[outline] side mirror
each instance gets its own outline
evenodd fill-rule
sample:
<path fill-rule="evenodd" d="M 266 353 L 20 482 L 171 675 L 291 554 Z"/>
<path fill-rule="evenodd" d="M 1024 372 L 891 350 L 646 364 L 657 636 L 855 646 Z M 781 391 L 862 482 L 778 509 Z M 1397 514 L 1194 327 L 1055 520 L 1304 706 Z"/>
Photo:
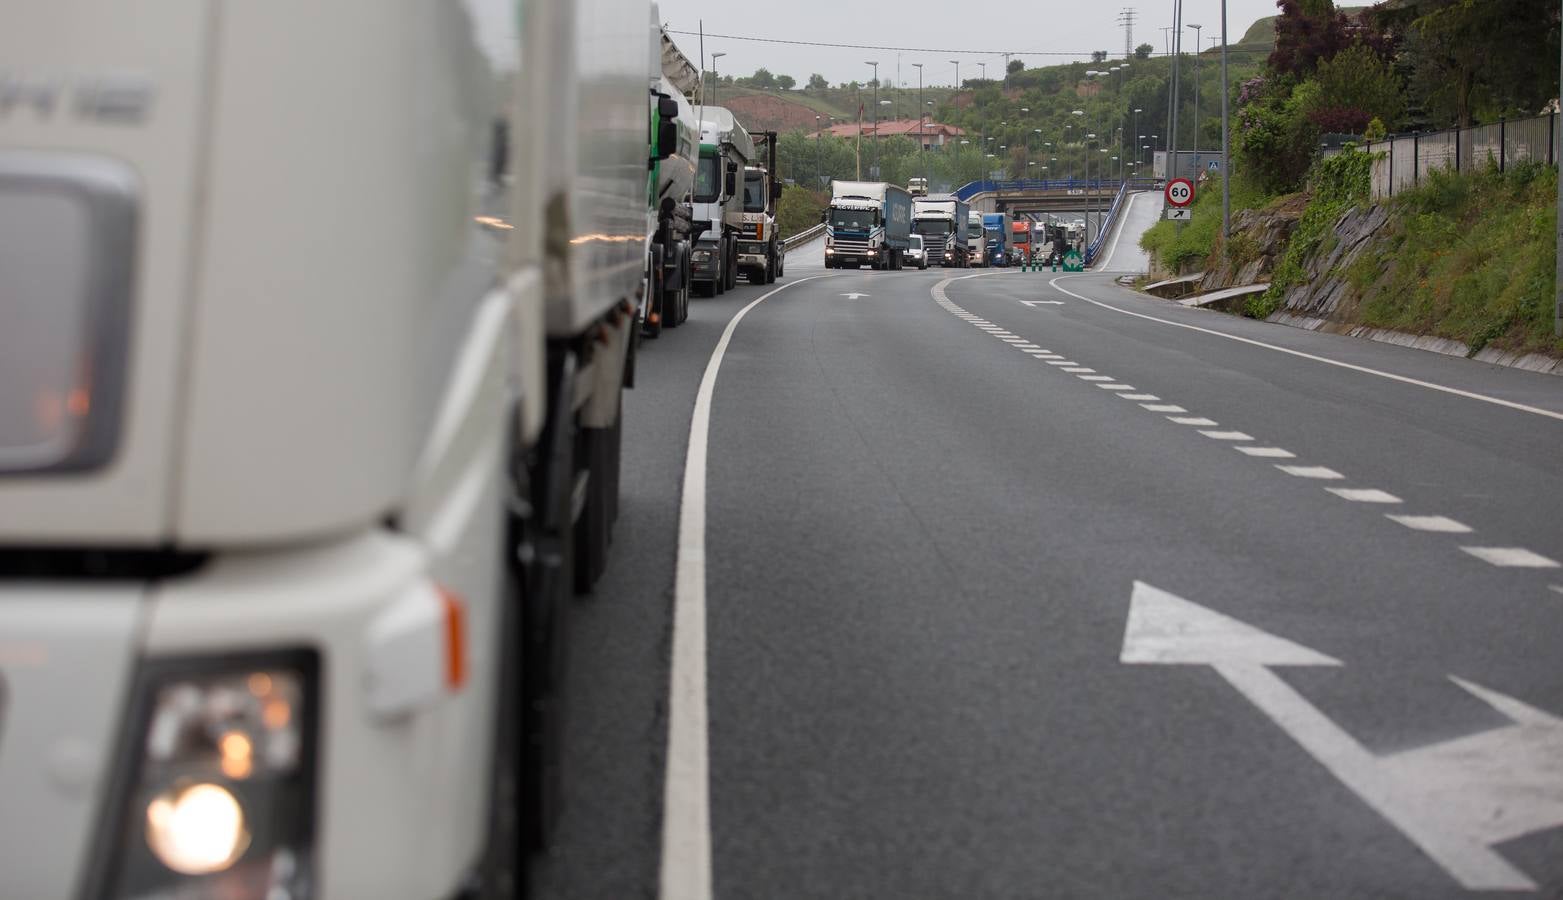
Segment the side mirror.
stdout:
<path fill-rule="evenodd" d="M 779 180 L 773 180 L 771 183 L 770 197 L 773 203 L 779 200 L 783 194 L 784 186 Z"/>
<path fill-rule="evenodd" d="M 676 119 L 678 114 L 678 102 L 667 95 L 658 94 L 658 127 L 656 137 L 657 152 L 650 158 L 655 161 L 664 160 L 675 154 L 677 148 L 678 132 Z"/>
<path fill-rule="evenodd" d="M 736 164 L 729 163 L 725 176 L 724 183 L 724 193 L 729 196 L 735 195 L 737 191 Z"/>
<path fill-rule="evenodd" d="M 828 223 L 829 219 L 829 210 L 828 208 L 821 211 L 820 218 L 820 222 L 824 224 Z"/>

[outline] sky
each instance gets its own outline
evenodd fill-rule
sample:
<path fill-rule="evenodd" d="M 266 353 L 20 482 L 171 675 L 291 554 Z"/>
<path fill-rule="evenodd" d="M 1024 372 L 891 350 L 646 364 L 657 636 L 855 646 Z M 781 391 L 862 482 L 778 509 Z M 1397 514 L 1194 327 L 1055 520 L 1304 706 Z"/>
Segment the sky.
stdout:
<path fill-rule="evenodd" d="M 1159 0 L 1153 7 L 1133 0 L 1099 4 L 1044 0 L 1028 5 L 1002 3 L 992 7 L 942 0 L 788 0 L 772 5 L 756 6 L 731 0 L 659 0 L 661 20 L 672 30 L 695 32 L 703 18 L 708 72 L 710 53 L 723 52 L 715 67 L 721 75 L 747 76 L 763 65 L 774 73 L 792 75 L 801 87 L 812 72 L 824 75 L 832 85 L 851 80 L 868 81 L 874 70 L 863 61 L 877 59 L 883 84 L 894 83 L 899 54 L 901 83 L 916 88 L 918 72 L 911 63 L 924 62 L 924 85 L 951 85 L 957 70 L 950 60 L 959 60 L 961 80 L 979 76 L 984 62 L 989 78 L 1003 77 L 1005 51 L 1013 52 L 1030 67 L 1088 59 L 1092 50 L 1108 50 L 1111 59 L 1123 58 L 1125 34 L 1118 20 L 1122 9 L 1134 8 L 1133 44 L 1152 43 L 1158 55 L 1165 51 L 1163 28 L 1171 28 L 1173 0 Z M 1221 0 L 1183 0 L 1184 52 L 1192 52 L 1195 33 L 1188 25 L 1201 24 L 1205 47 L 1219 34 Z M 1230 41 L 1235 43 L 1255 20 L 1276 13 L 1275 0 L 1226 0 Z M 799 46 L 714 37 L 718 35 L 925 49 L 900 51 Z M 674 34 L 674 40 L 693 62 L 701 46 L 695 35 Z"/>

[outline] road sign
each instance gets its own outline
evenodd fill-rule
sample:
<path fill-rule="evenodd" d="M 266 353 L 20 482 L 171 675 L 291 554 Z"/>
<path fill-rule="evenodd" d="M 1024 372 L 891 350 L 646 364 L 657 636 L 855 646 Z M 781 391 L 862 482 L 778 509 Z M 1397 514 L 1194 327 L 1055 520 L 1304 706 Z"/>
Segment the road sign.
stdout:
<path fill-rule="evenodd" d="M 1165 190 L 1165 197 L 1168 204 L 1175 207 L 1188 207 L 1194 199 L 1194 185 L 1189 179 L 1180 177 L 1168 181 Z"/>
<path fill-rule="evenodd" d="M 1083 271 L 1083 260 L 1081 255 L 1078 251 L 1070 250 L 1064 257 L 1064 271 L 1069 272 L 1078 272 Z"/>
<path fill-rule="evenodd" d="M 1219 160 L 1211 160 L 1206 167 L 1209 172 L 1215 172 L 1219 171 Z"/>
<path fill-rule="evenodd" d="M 1538 885 L 1494 848 L 1522 836 L 1563 825 L 1563 720 L 1491 689 L 1451 676 L 1452 683 L 1493 709 L 1508 723 L 1479 733 L 1381 755 L 1367 748 L 1272 670 L 1278 667 L 1340 667 L 1341 661 L 1138 581 L 1134 583 L 1120 662 L 1126 664 L 1209 666 L 1346 786 L 1468 890 L 1537 891 Z"/>
<path fill-rule="evenodd" d="M 1186 221 L 1191 220 L 1192 216 L 1192 210 L 1188 208 L 1173 207 L 1165 209 L 1165 218 L 1169 220 Z"/>

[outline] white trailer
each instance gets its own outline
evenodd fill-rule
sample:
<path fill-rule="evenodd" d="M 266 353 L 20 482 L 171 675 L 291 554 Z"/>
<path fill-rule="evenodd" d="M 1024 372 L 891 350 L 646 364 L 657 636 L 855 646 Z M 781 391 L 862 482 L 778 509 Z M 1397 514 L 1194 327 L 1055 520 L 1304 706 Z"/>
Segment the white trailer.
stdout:
<path fill-rule="evenodd" d="M 562 649 L 573 595 L 600 573 L 616 502 L 620 396 L 647 238 L 647 76 L 654 16 L 645 0 L 375 0 L 121 3 L 114 0 L 15 0 L 0 33 L 0 583 L 0 896 L 32 899 L 125 897 L 509 897 L 521 894 L 523 851 L 545 839 L 556 797 Z"/>

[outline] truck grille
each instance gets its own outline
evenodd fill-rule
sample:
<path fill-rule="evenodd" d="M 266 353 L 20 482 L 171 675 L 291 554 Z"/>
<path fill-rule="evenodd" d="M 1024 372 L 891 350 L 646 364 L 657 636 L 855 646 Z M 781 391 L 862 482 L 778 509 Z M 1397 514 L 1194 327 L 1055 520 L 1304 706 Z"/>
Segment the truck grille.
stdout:
<path fill-rule="evenodd" d="M 855 255 L 867 255 L 869 251 L 869 242 L 865 239 L 847 239 L 835 238 L 833 242 L 833 247 L 837 254 Z"/>
<path fill-rule="evenodd" d="M 940 262 L 945 258 L 948 239 L 942 235 L 925 235 L 923 241 L 927 257 L 930 262 Z"/>

